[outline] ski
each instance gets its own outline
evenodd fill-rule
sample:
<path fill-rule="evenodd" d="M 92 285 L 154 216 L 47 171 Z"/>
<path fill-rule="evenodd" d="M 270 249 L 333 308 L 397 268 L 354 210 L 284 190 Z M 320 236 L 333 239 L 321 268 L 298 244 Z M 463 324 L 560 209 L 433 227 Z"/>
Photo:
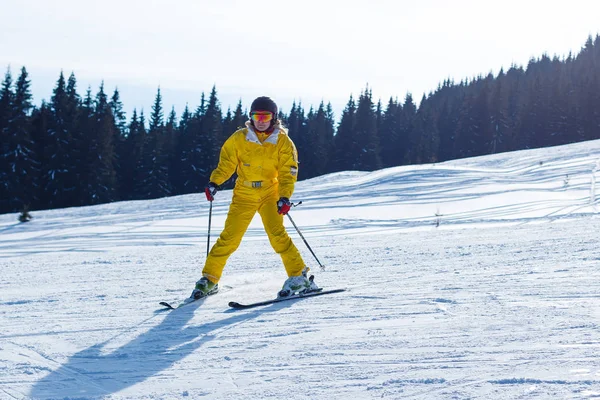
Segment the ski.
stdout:
<path fill-rule="evenodd" d="M 184 300 L 183 302 L 176 306 L 174 306 L 167 302 L 160 302 L 159 304 L 167 308 L 167 309 L 174 310 L 182 307 L 196 302 L 200 300 L 206 299 L 207 297 L 215 294 L 219 292 L 217 291 L 198 298 L 196 299 L 192 299 L 191 297 Z"/>
<path fill-rule="evenodd" d="M 247 309 L 286 301 L 306 298 L 329 294 L 344 292 L 347 289 L 340 289 L 324 290 L 320 289 L 318 290 L 303 294 L 298 294 L 286 297 L 280 297 L 273 299 L 265 301 L 258 302 L 247 304 L 243 304 L 236 302 L 229 302 L 229 306 L 235 309 Z"/>
<path fill-rule="evenodd" d="M 172 306 L 170 303 L 166 302 L 162 301 L 164 302 L 160 302 L 159 304 L 169 309 L 174 310 L 177 308 L 178 308 L 185 304 L 183 303 L 182 303 L 176 307 Z"/>
<path fill-rule="evenodd" d="M 197 302 L 197 301 L 206 299 L 209 296 L 219 293 L 228 291 L 234 288 L 228 285 L 224 285 L 220 286 L 218 290 L 208 294 L 208 295 L 201 297 L 197 299 L 193 299 L 189 297 L 182 302 L 176 306 L 168 302 L 164 301 L 160 302 L 159 304 L 169 310 L 174 310 L 193 303 Z"/>
<path fill-rule="evenodd" d="M 185 301 L 176 306 L 174 306 L 167 302 L 160 302 L 159 304 L 167 308 L 167 309 L 174 310 L 182 307 L 186 305 L 191 304 L 199 300 L 201 300 L 207 297 L 208 296 L 204 296 L 198 299 L 194 299 L 189 301 Z"/>

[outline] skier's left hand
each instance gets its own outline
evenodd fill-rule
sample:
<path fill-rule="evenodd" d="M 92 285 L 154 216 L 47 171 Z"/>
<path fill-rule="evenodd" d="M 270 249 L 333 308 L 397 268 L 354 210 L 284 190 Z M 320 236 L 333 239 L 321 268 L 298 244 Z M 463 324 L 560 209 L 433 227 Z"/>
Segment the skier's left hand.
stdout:
<path fill-rule="evenodd" d="M 285 197 L 280 197 L 279 201 L 277 203 L 278 213 L 282 215 L 286 215 L 288 213 L 291 208 L 291 203 L 289 199 Z"/>
<path fill-rule="evenodd" d="M 207 200 L 212 202 L 214 200 L 214 196 L 215 196 L 219 189 L 219 186 L 212 182 L 209 182 L 205 188 L 205 193 Z"/>

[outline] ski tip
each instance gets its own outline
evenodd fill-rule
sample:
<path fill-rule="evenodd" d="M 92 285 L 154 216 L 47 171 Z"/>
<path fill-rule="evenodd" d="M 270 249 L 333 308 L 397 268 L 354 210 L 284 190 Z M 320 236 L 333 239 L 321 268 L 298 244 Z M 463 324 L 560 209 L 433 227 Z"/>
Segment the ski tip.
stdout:
<path fill-rule="evenodd" d="M 346 288 L 341 288 L 337 289 L 333 289 L 328 292 L 332 293 L 336 293 L 343 292 L 349 290 Z"/>
<path fill-rule="evenodd" d="M 228 303 L 229 307 L 236 308 L 240 308 L 243 306 L 239 303 L 237 302 L 233 302 L 233 301 Z"/>
<path fill-rule="evenodd" d="M 163 306 L 168 308 L 169 309 L 176 309 L 168 303 L 166 302 L 160 302 L 159 304 Z"/>

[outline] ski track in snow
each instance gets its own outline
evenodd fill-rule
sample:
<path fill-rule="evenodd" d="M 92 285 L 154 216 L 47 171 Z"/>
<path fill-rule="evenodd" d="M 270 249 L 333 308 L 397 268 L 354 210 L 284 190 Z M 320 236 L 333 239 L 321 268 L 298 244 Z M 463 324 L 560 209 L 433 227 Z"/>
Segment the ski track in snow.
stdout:
<path fill-rule="evenodd" d="M 0 399 L 282 399 L 382 398 L 397 399 L 583 399 L 600 398 L 600 264 L 597 202 L 590 198 L 590 177 L 600 155 L 600 140 L 561 147 L 496 155 L 423 166 L 398 167 L 369 173 L 349 171 L 298 183 L 295 198 L 305 203 L 294 210 L 292 216 L 327 269 L 322 272 L 292 227 L 287 229 L 323 288 L 347 287 L 347 292 L 238 311 L 228 309 L 228 301 L 264 301 L 275 294 L 286 277 L 277 254 L 273 254 L 259 219 L 255 219 L 239 249 L 230 259 L 221 284 L 228 286 L 221 293 L 175 311 L 162 310 L 159 301 L 177 302 L 188 296 L 204 262 L 206 247 L 207 203 L 198 195 L 38 212 L 31 223 L 17 225 L 15 214 L 0 217 Z M 220 192 L 214 207 L 213 243 L 224 221 L 232 192 Z"/>

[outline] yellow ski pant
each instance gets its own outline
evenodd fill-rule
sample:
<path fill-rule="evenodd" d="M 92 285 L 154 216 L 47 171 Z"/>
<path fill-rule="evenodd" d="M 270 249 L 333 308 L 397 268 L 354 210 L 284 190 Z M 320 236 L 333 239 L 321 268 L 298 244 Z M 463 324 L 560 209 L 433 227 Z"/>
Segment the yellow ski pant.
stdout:
<path fill-rule="evenodd" d="M 247 229 L 257 211 L 260 215 L 271 245 L 276 253 L 280 254 L 288 276 L 300 276 L 305 266 L 304 262 L 298 250 L 287 233 L 283 223 L 283 215 L 278 214 L 277 210 L 278 192 L 278 185 L 275 184 L 268 188 L 254 188 L 237 185 L 233 192 L 233 197 L 222 233 L 216 243 L 211 249 L 204 266 L 202 275 L 216 284 L 220 279 L 227 260 L 232 253 L 238 248 Z"/>

